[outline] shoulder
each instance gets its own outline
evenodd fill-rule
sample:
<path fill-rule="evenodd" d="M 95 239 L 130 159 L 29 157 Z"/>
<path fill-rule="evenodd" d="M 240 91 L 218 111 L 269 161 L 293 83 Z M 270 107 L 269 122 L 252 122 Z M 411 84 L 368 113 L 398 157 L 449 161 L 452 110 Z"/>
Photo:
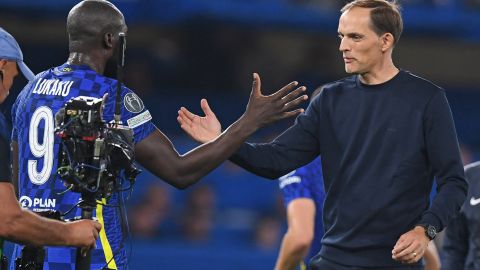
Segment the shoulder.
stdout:
<path fill-rule="evenodd" d="M 405 90 L 414 92 L 418 95 L 429 97 L 431 97 L 438 93 L 445 93 L 444 89 L 429 80 L 422 77 L 414 74 L 408 71 L 402 70 L 402 78 L 401 82 L 405 85 Z"/>
<path fill-rule="evenodd" d="M 333 96 L 338 95 L 349 89 L 353 89 L 355 87 L 356 83 L 356 76 L 349 76 L 336 81 L 327 83 L 326 83 L 316 89 L 321 88 L 321 93 L 313 97 L 311 104 L 313 104 L 313 106 L 318 106 L 320 101 L 320 100 Z"/>
<path fill-rule="evenodd" d="M 355 87 L 356 83 L 356 75 L 352 75 L 338 80 L 333 82 L 328 83 L 324 85 L 324 91 L 326 92 L 339 91 L 343 89 L 347 89 L 350 88 Z"/>

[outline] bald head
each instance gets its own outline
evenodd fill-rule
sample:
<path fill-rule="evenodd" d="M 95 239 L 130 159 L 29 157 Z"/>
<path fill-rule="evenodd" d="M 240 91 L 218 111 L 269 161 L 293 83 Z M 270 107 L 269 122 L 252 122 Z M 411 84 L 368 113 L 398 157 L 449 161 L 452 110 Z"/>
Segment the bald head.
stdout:
<path fill-rule="evenodd" d="M 120 32 L 126 32 L 126 27 L 124 17 L 120 10 L 111 3 L 103 0 L 84 0 L 72 8 L 68 14 L 67 23 L 67 30 L 69 37 L 69 48 L 70 52 L 79 52 L 84 53 L 92 50 L 105 48 L 105 41 L 106 35 L 116 36 Z"/>

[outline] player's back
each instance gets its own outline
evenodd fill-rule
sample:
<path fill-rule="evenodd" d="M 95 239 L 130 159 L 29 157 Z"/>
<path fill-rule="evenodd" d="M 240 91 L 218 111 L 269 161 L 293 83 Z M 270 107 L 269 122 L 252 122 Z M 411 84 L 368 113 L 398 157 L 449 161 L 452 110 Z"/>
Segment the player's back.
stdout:
<path fill-rule="evenodd" d="M 65 213 L 73 209 L 65 218 L 72 218 L 81 214 L 77 206 L 81 195 L 68 191 L 57 174 L 57 157 L 59 149 L 60 141 L 54 134 L 55 124 L 55 115 L 70 99 L 78 96 L 101 97 L 107 93 L 113 101 L 106 103 L 104 114 L 106 121 L 111 120 L 113 113 L 113 103 L 116 81 L 98 74 L 86 66 L 73 66 L 66 64 L 41 73 L 36 76 L 35 80 L 29 83 L 19 95 L 12 110 L 13 124 L 12 140 L 18 141 L 18 178 L 19 200 L 23 207 L 36 211 L 56 210 Z M 108 263 L 108 268 L 121 269 L 125 261 L 122 235 L 119 216 L 115 208 L 109 208 L 98 205 L 94 215 L 104 226 L 97 244 L 97 249 L 92 252 L 92 269 L 100 269 Z M 74 269 L 75 257 L 75 248 L 48 248 L 46 253 L 44 269 Z M 108 200 L 108 204 L 118 205 L 117 195 L 113 195 Z M 20 248 L 16 247 L 15 257 L 20 255 Z"/>

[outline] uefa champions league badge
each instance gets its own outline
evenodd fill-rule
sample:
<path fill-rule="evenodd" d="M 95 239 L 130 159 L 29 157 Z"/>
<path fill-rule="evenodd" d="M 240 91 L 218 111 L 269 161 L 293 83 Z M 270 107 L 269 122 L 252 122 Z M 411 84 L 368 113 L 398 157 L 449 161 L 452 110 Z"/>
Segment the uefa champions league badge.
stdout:
<path fill-rule="evenodd" d="M 124 98 L 124 105 L 126 109 L 130 112 L 134 113 L 138 113 L 144 110 L 144 105 L 141 99 L 134 93 L 130 92 L 131 93 L 126 94 Z"/>

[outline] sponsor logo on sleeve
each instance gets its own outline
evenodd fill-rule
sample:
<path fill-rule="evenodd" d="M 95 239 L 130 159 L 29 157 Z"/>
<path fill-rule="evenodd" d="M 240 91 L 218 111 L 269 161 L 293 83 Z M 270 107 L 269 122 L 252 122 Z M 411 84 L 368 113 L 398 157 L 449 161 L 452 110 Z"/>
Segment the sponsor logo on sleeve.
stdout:
<path fill-rule="evenodd" d="M 152 117 L 149 111 L 147 109 L 146 111 L 134 117 L 127 120 L 127 123 L 130 128 L 135 128 L 151 120 L 152 118 Z"/>
<path fill-rule="evenodd" d="M 142 100 L 134 93 L 130 92 L 131 93 L 126 94 L 124 98 L 124 105 L 126 109 L 130 112 L 135 113 L 139 113 L 145 108 Z"/>
<path fill-rule="evenodd" d="M 296 173 L 296 170 L 293 171 L 279 178 L 279 185 L 280 189 L 283 189 L 285 186 L 296 183 L 300 183 L 301 181 L 301 177 L 293 175 Z"/>

